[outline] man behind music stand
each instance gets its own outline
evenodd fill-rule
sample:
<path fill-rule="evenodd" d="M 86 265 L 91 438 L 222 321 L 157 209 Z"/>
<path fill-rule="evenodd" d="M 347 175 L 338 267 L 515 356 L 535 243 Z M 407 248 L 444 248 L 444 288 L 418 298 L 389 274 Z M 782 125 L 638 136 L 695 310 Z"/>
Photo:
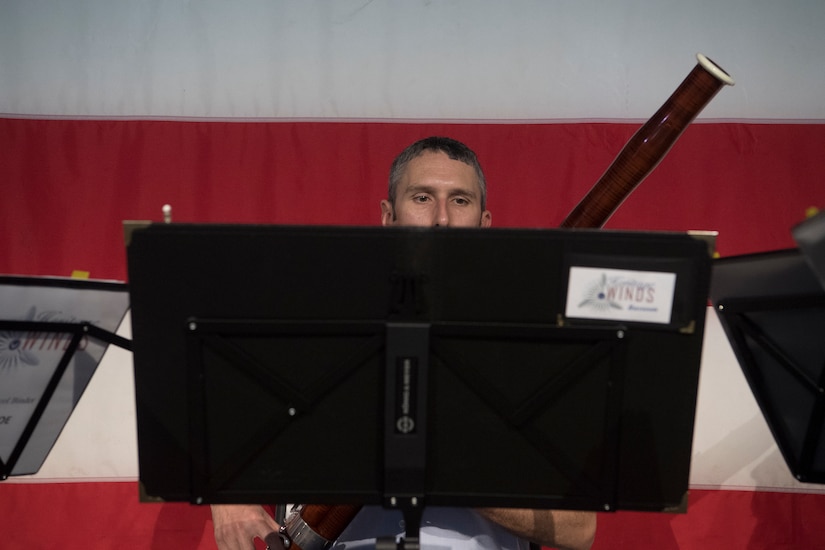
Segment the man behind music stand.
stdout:
<path fill-rule="evenodd" d="M 486 208 L 486 182 L 475 154 L 463 144 L 447 138 L 427 138 L 411 145 L 395 160 L 391 169 L 388 199 L 381 201 L 381 223 L 386 226 L 459 227 L 490 227 L 493 215 Z M 496 526 L 543 545 L 576 548 L 589 548 L 595 536 L 596 515 L 590 512 L 541 510 L 482 509 L 479 513 Z M 222 550 L 249 549 L 253 538 L 263 538 L 280 527 L 263 509 L 257 506 L 236 506 L 214 505 L 212 509 L 217 541 Z"/>

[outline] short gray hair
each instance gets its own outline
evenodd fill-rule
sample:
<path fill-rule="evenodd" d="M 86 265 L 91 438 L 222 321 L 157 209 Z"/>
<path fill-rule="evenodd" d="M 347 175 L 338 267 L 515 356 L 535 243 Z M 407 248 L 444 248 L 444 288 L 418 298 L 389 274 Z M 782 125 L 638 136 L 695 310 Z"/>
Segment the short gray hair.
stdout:
<path fill-rule="evenodd" d="M 409 162 L 418 157 L 426 151 L 443 152 L 451 159 L 462 162 L 473 168 L 476 173 L 480 189 L 481 211 L 486 210 L 486 180 L 476 154 L 466 145 L 456 140 L 446 137 L 432 136 L 420 140 L 408 146 L 396 157 L 391 166 L 389 177 L 388 197 L 390 204 L 394 207 L 398 187 Z"/>

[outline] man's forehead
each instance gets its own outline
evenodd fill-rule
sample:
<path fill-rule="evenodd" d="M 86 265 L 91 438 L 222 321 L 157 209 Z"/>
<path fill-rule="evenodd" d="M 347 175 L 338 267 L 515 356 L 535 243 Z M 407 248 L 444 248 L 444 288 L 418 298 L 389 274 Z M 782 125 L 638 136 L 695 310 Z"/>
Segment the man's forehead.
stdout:
<path fill-rule="evenodd" d="M 474 167 L 462 161 L 450 158 L 445 152 L 428 150 L 423 152 L 408 163 L 402 176 L 402 182 L 409 186 L 421 187 L 431 184 L 439 184 L 468 187 L 477 192 L 481 190 L 477 174 Z"/>

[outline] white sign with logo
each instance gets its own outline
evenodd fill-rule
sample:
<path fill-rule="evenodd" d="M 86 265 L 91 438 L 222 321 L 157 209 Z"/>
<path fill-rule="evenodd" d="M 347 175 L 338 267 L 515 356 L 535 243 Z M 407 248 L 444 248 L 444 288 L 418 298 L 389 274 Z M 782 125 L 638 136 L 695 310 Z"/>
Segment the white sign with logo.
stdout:
<path fill-rule="evenodd" d="M 673 304 L 676 278 L 676 273 L 612 269 L 588 267 L 570 267 L 565 314 L 570 318 L 595 319 L 670 324 Z"/>
<path fill-rule="evenodd" d="M 8 462 L 64 356 L 69 348 L 74 335 L 64 332 L 0 330 L 0 460 Z M 128 294 L 123 284 L 99 285 L 90 280 L 87 289 L 84 283 L 66 282 L 63 287 L 61 279 L 34 278 L 26 284 L 7 283 L 7 279 L 0 280 L 0 318 L 5 321 L 25 321 L 47 323 L 73 323 L 88 322 L 108 332 L 116 331 L 128 307 Z M 34 473 L 45 458 L 81 395 L 107 347 L 107 343 L 83 335 L 54 391 L 12 474 Z"/>

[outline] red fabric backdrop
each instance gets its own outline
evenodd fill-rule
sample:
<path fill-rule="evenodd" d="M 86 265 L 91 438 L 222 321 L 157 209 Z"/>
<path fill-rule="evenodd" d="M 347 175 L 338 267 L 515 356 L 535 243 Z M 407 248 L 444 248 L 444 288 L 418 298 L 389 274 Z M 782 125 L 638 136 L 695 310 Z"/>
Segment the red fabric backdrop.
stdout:
<path fill-rule="evenodd" d="M 335 224 L 378 224 L 378 201 L 385 196 L 387 170 L 393 157 L 412 140 L 432 134 L 449 135 L 466 142 L 478 152 L 490 183 L 490 205 L 495 226 L 555 227 L 598 178 L 639 125 L 596 123 L 522 124 L 408 124 L 377 122 L 218 122 L 0 119 L 0 273 L 31 275 L 67 275 L 76 269 L 90 271 L 93 278 L 126 279 L 122 219 L 161 219 L 162 204 L 172 204 L 174 221 Z M 825 124 L 704 123 L 691 125 L 669 155 L 608 223 L 608 228 L 672 230 L 707 229 L 720 231 L 719 252 L 731 255 L 793 246 L 789 228 L 803 218 L 807 207 L 824 205 Z M 135 482 L 120 483 L 0 484 L 0 546 L 11 548 L 210 548 L 213 544 L 207 509 L 178 504 L 138 504 Z M 693 491 L 688 515 L 622 513 L 601 515 L 596 549 L 619 548 L 808 548 L 825 546 L 825 497 L 801 494 L 723 491 Z"/>
<path fill-rule="evenodd" d="M 149 550 L 186 549 L 215 550 L 209 507 L 178 503 L 140 504 L 137 500 L 137 483 L 117 483 L 0 484 L 0 527 L 3 533 L 0 545 L 3 549 L 52 550 L 142 549 Z M 597 537 L 592 550 L 729 550 L 734 549 L 765 550 L 805 550 L 825 547 L 825 499 L 822 495 L 775 493 L 752 491 L 693 491 L 689 494 L 689 513 L 679 515 L 633 512 L 599 513 Z"/>
<path fill-rule="evenodd" d="M 392 158 L 409 142 L 430 134 L 451 135 L 468 143 L 479 155 L 490 182 L 490 206 L 495 226 L 555 227 L 598 178 L 639 125 L 635 124 L 417 124 L 306 122 L 203 122 L 0 119 L 0 233 L 5 237 L 0 272 L 31 275 L 67 275 L 74 269 L 91 271 L 93 277 L 125 279 L 126 268 L 120 226 L 123 219 L 160 219 L 162 204 L 172 204 L 174 221 L 337 224 L 376 224 L 379 218 L 378 201 L 385 196 L 386 174 Z M 719 249 L 723 256 L 792 246 L 789 228 L 803 218 L 806 207 L 825 204 L 825 186 L 822 182 L 825 125 L 728 123 L 691 125 L 668 156 L 613 217 L 607 227 L 627 229 L 708 229 L 720 231 Z"/>

